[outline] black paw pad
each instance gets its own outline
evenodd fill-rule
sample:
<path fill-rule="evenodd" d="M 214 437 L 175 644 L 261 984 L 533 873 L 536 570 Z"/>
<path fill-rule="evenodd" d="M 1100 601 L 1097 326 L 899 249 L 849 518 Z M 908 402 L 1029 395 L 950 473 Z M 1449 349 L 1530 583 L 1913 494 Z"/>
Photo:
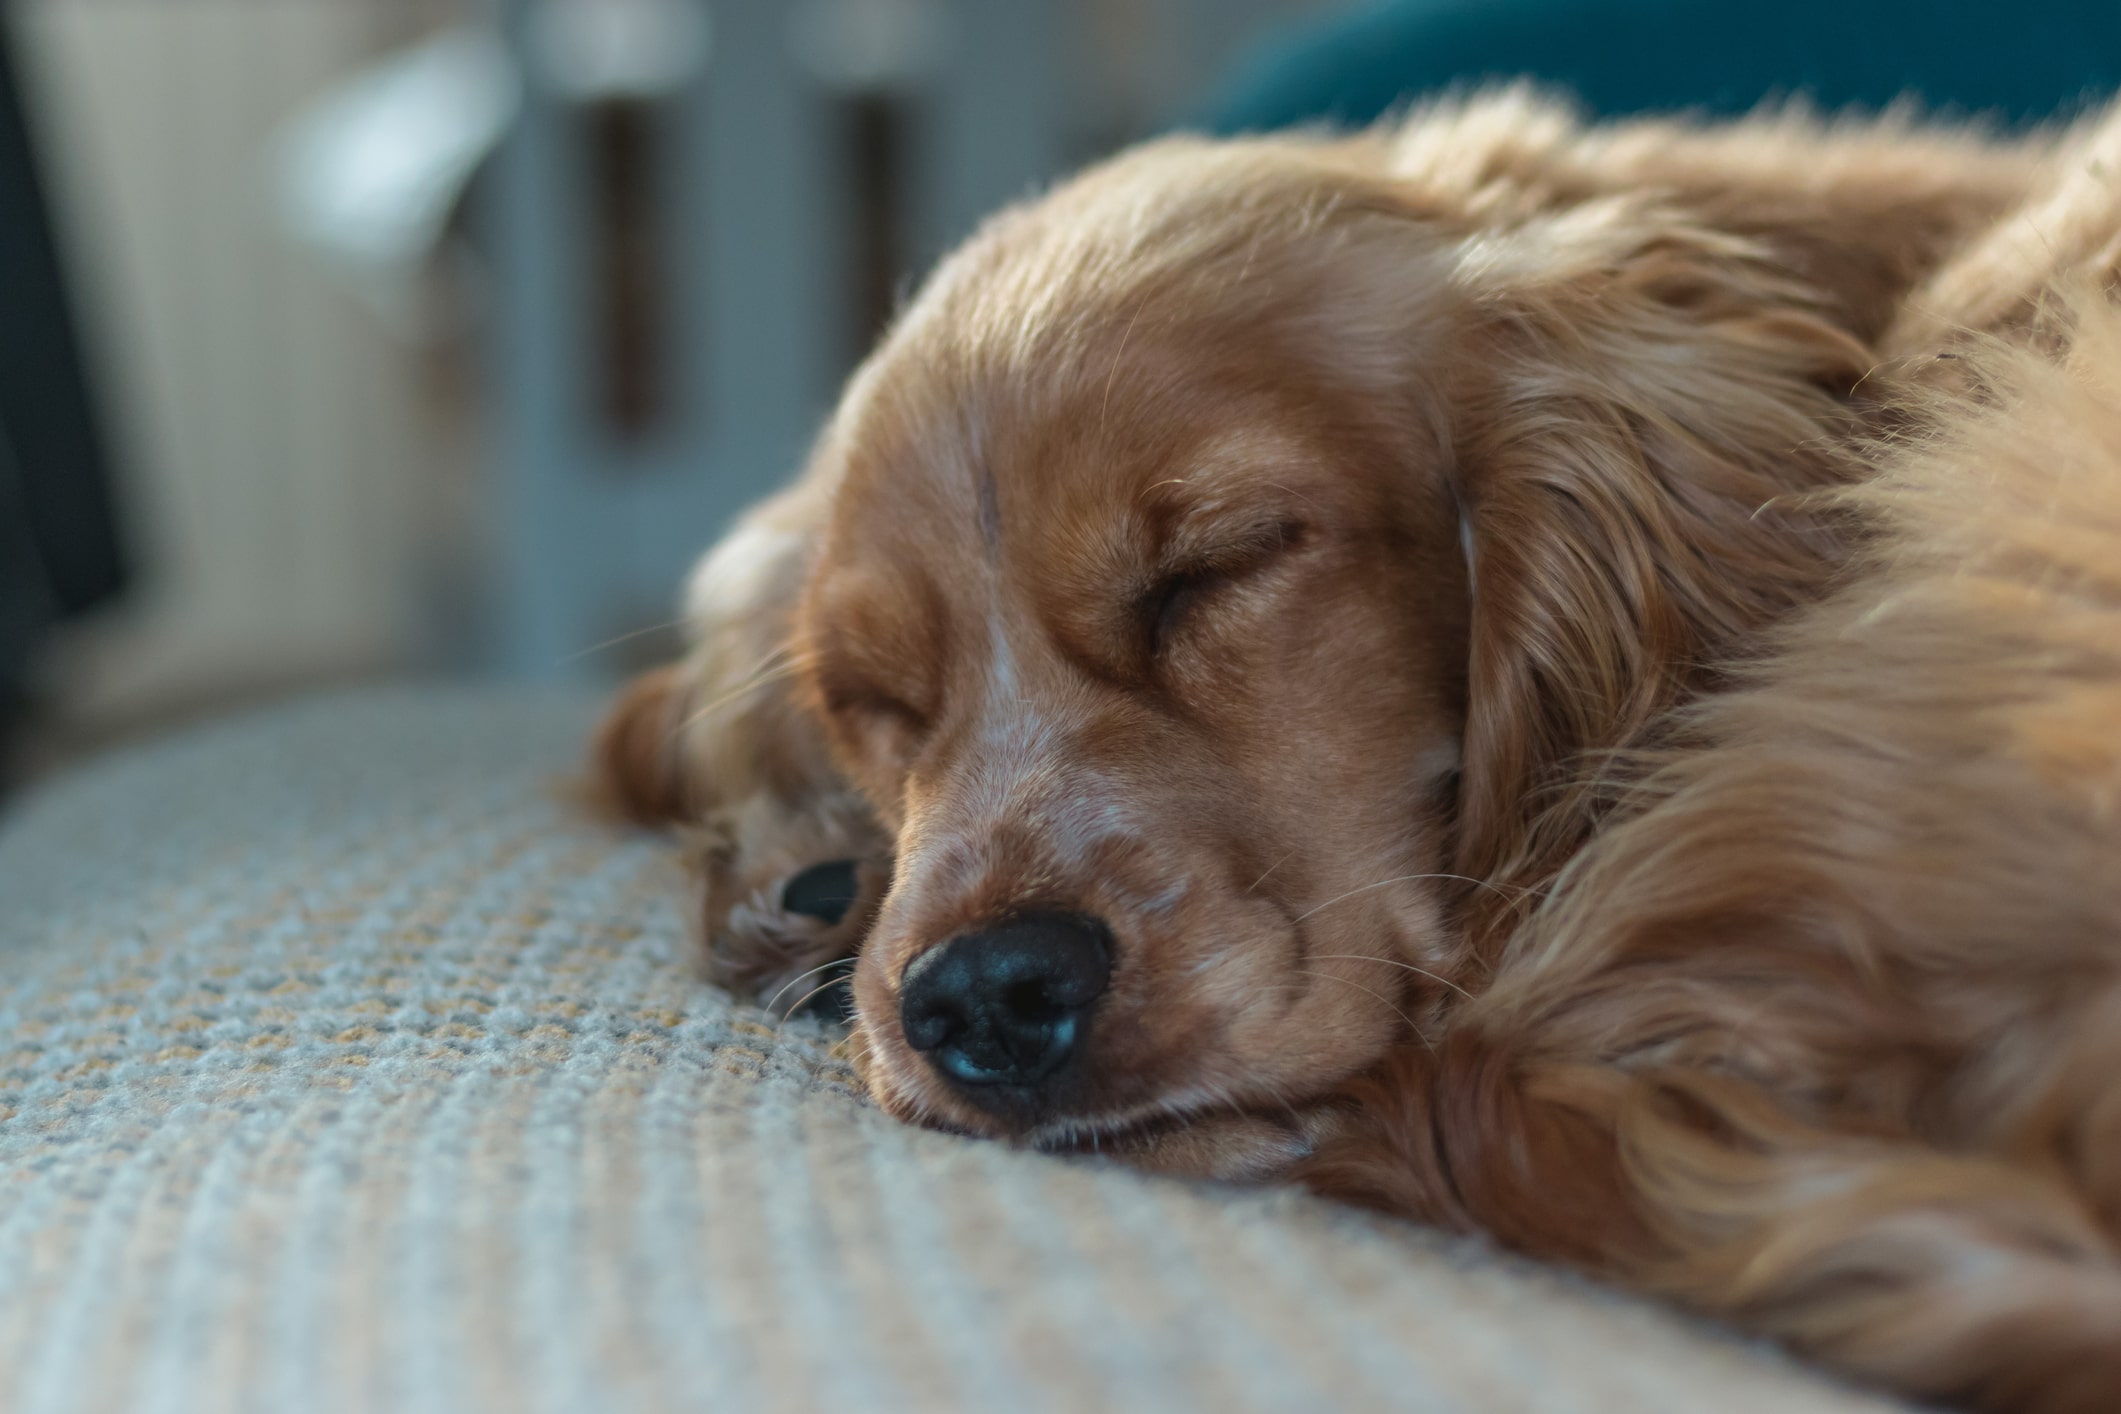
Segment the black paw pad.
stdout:
<path fill-rule="evenodd" d="M 829 925 L 838 925 L 860 896 L 856 860 L 833 860 L 811 866 L 794 875 L 784 886 L 781 897 L 783 911 L 815 918 Z"/>

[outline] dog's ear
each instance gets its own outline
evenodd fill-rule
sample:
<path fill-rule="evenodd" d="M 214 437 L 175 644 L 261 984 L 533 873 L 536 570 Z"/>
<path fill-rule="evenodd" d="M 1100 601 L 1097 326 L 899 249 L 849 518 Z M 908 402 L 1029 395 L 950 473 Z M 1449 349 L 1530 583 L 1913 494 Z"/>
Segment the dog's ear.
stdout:
<path fill-rule="evenodd" d="M 683 821 L 689 814 L 689 791 L 681 752 L 682 712 L 682 664 L 670 664 L 641 674 L 626 684 L 605 713 L 591 748 L 595 782 L 601 801 L 616 814 L 637 824 L 653 826 Z"/>
<path fill-rule="evenodd" d="M 1754 245 L 1620 202 L 1594 204 L 1466 245 L 1457 269 L 1475 309 L 1459 360 L 1452 436 L 1473 588 L 1456 871 L 1476 879 L 1542 881 L 1578 843 L 1596 805 L 1579 783 L 1597 755 L 1641 741 L 1646 726 L 1747 638 L 1809 596 L 1837 558 L 1834 529 L 1803 497 L 1849 474 L 1847 392 L 1866 372 L 1867 349 L 1826 314 L 1826 303 Z"/>
<path fill-rule="evenodd" d="M 682 660 L 635 677 L 615 697 L 596 735 L 591 758 L 600 793 L 613 812 L 642 825 L 703 824 L 713 814 L 763 796 L 787 812 L 799 812 L 821 782 L 834 782 L 822 743 L 787 692 L 787 641 L 809 554 L 830 500 L 805 482 L 754 507 L 700 560 L 685 594 L 685 627 L 690 646 Z"/>
<path fill-rule="evenodd" d="M 593 763 L 603 795 L 616 813 L 641 824 L 703 824 L 731 811 L 799 816 L 820 800 L 845 792 L 819 730 L 792 693 L 792 619 L 828 498 L 805 482 L 755 507 L 697 566 L 686 591 L 687 654 L 679 662 L 641 674 L 626 685 L 608 710 L 594 742 Z"/>
<path fill-rule="evenodd" d="M 681 661 L 634 678 L 615 699 L 596 736 L 592 758 L 602 798 L 612 812 L 646 825 L 679 825 L 698 884 L 701 943 L 709 978 L 759 1000 L 799 1001 L 806 989 L 786 989 L 858 947 L 888 874 L 890 840 L 833 766 L 822 732 L 794 690 L 793 614 L 829 496 L 819 485 L 804 483 L 757 507 L 699 564 L 686 595 L 691 649 Z"/>

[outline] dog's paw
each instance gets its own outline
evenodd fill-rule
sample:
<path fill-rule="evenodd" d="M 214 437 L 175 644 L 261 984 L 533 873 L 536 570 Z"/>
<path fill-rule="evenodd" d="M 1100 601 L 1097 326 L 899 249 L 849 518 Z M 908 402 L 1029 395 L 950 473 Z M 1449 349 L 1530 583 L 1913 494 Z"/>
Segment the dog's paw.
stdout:
<path fill-rule="evenodd" d="M 886 867 L 855 859 L 830 859 L 807 864 L 748 889 L 738 900 L 723 907 L 711 873 L 707 901 L 706 958 L 708 977 L 783 1017 L 804 1013 L 843 1023 L 849 1017 L 852 967 L 889 877 Z"/>
<path fill-rule="evenodd" d="M 859 862 L 852 859 L 828 860 L 797 871 L 778 887 L 780 912 L 787 916 L 787 926 L 780 930 L 783 936 L 801 931 L 795 920 L 812 920 L 819 930 L 807 951 L 812 953 L 839 946 L 842 927 L 851 911 L 864 900 Z M 852 1019 L 851 981 L 856 958 L 850 953 L 811 967 L 780 985 L 790 996 L 765 998 L 768 1010 L 779 1010 L 783 1016 L 807 1015 L 844 1025 Z"/>

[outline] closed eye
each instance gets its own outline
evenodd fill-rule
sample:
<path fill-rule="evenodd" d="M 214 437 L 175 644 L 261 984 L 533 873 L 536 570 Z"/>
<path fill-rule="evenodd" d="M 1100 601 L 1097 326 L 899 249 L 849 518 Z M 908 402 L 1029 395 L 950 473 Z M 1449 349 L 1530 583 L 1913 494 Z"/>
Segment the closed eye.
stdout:
<path fill-rule="evenodd" d="M 823 695 L 825 709 L 833 716 L 888 728 L 915 738 L 925 734 L 929 725 L 927 715 L 899 697 L 865 686 L 827 683 Z"/>
<path fill-rule="evenodd" d="M 830 695 L 827 701 L 828 710 L 836 714 L 882 719 L 913 730 L 925 730 L 927 724 L 925 715 L 902 700 L 883 694 L 864 691 L 853 693 Z"/>
<path fill-rule="evenodd" d="M 1139 613 L 1148 633 L 1148 652 L 1151 658 L 1157 657 L 1182 625 L 1188 613 L 1221 582 L 1221 577 L 1213 572 L 1189 571 L 1172 575 L 1155 585 L 1142 600 Z"/>
<path fill-rule="evenodd" d="M 931 736 L 929 717 L 901 699 L 892 696 L 867 692 L 827 701 L 835 727 L 857 759 L 867 764 L 865 768 L 890 772 L 908 770 Z"/>
<path fill-rule="evenodd" d="M 1298 522 L 1283 520 L 1260 525 L 1240 536 L 1185 558 L 1179 565 L 1154 583 L 1137 601 L 1136 616 L 1146 636 L 1148 656 L 1153 660 L 1164 651 L 1198 608 L 1225 587 L 1256 574 L 1303 539 L 1304 527 Z"/>

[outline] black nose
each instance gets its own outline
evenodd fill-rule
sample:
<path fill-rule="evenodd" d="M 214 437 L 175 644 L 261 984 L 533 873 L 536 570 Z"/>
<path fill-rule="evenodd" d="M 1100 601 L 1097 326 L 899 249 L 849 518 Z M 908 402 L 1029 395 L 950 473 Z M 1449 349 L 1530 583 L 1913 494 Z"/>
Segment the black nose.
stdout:
<path fill-rule="evenodd" d="M 953 939 L 916 960 L 903 979 L 900 1002 L 901 1022 L 909 1044 L 953 1081 L 972 1086 L 1032 1086 L 1052 1075 L 1081 1047 L 1087 1032 L 1089 1007 L 1106 988 L 1111 966 L 1110 934 L 1101 922 L 1085 917 L 1057 913 L 1026 915 Z"/>

